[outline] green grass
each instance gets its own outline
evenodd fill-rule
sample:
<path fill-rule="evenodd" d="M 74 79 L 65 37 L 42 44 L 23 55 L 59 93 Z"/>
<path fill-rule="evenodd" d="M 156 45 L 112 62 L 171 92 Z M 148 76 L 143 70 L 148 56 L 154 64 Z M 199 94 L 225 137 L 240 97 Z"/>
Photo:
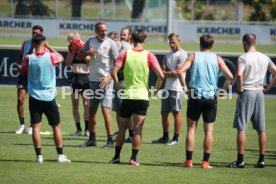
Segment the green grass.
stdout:
<path fill-rule="evenodd" d="M 198 168 L 202 158 L 202 142 L 203 138 L 202 123 L 201 119 L 196 134 L 196 148 L 194 152 L 195 169 L 186 169 L 182 167 L 182 163 L 185 158 L 184 140 L 186 129 L 185 121 L 186 101 L 183 102 L 183 127 L 180 137 L 180 145 L 171 147 L 163 145 L 152 145 L 151 141 L 161 136 L 162 132 L 160 110 L 160 100 L 151 100 L 143 131 L 143 139 L 141 151 L 138 156 L 141 164 L 138 168 L 127 165 L 131 152 L 131 146 L 127 143 L 122 150 L 121 161 L 126 164 L 117 165 L 109 165 L 108 160 L 114 155 L 114 150 L 104 149 L 100 149 L 100 146 L 104 145 L 106 140 L 105 130 L 102 116 L 100 112 L 98 117 L 97 132 L 98 146 L 95 148 L 80 148 L 76 146 L 82 143 L 88 138 L 84 137 L 64 136 L 64 149 L 65 153 L 73 162 L 69 164 L 60 164 L 55 161 L 56 157 L 56 153 L 53 141 L 52 136 L 42 135 L 42 142 L 43 144 L 42 151 L 45 161 L 42 165 L 35 162 L 35 155 L 32 143 L 31 136 L 25 134 L 21 135 L 17 135 L 13 133 L 18 126 L 18 120 L 16 112 L 16 87 L 1 87 L 0 96 L 1 101 L 0 108 L 0 120 L 1 124 L 0 129 L 0 179 L 1 183 L 80 183 L 133 183 L 160 183 L 172 184 L 179 183 L 207 184 L 222 183 L 241 183 L 245 184 L 258 183 L 263 183 L 270 184 L 275 183 L 275 175 L 276 167 L 271 164 L 276 164 L 275 119 L 275 110 L 276 98 L 266 98 L 266 114 L 267 132 L 268 140 L 266 162 L 268 166 L 264 169 L 257 169 L 253 167 L 258 158 L 258 150 L 257 137 L 250 124 L 247 134 L 247 142 L 245 154 L 245 160 L 248 166 L 244 169 L 231 169 L 224 167 L 229 163 L 236 159 L 236 152 L 235 141 L 236 131 L 232 127 L 236 98 L 225 100 L 219 100 L 218 116 L 215 127 L 214 146 L 210 160 L 215 169 L 205 170 Z M 62 101 L 59 90 L 57 100 L 61 106 L 60 110 L 62 123 L 62 128 L 64 132 L 74 132 L 75 128 L 71 111 L 71 103 L 69 97 Z M 42 131 L 49 131 L 51 130 L 47 123 L 45 116 L 42 125 Z M 26 122 L 29 122 L 28 107 L 28 103 L 25 103 L 26 111 Z M 112 111 L 113 125 L 113 130 L 117 130 L 116 126 L 114 113 Z M 173 123 L 170 129 L 170 137 L 173 133 Z"/>
<path fill-rule="evenodd" d="M 244 53 L 243 48 L 241 44 L 215 44 L 213 50 L 216 52 L 227 52 L 232 53 L 230 52 L 239 53 Z M 167 42 L 146 42 L 145 47 L 146 49 L 153 50 L 161 50 L 166 51 L 170 50 L 169 46 Z M 18 37 L 20 38 L 10 37 L 0 37 L 1 42 L 1 45 L 21 45 L 23 41 L 28 38 Z M 64 49 L 68 49 L 65 47 L 69 44 L 68 43 L 65 39 L 49 38 L 48 40 L 49 44 L 53 46 L 64 47 Z M 257 48 L 259 51 L 268 54 L 275 54 L 276 46 L 276 45 L 258 45 Z M 185 42 L 181 44 L 181 45 L 184 50 L 191 51 L 198 51 L 199 49 L 199 44 L 197 43 L 188 43 Z"/>

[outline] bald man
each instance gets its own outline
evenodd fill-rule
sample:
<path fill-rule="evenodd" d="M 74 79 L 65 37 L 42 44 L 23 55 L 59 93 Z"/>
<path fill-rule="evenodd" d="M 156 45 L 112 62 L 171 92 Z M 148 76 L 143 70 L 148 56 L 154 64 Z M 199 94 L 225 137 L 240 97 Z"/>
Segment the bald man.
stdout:
<path fill-rule="evenodd" d="M 242 41 L 245 53 L 241 55 L 238 59 L 237 80 L 237 91 L 239 95 L 237 102 L 237 107 L 234 120 L 233 127 L 237 129 L 237 160 L 228 166 L 234 168 L 244 168 L 245 166 L 243 159 L 245 145 L 246 139 L 246 132 L 248 125 L 249 120 L 252 120 L 253 128 L 257 131 L 258 135 L 260 152 L 259 153 L 259 159 L 255 167 L 264 168 L 265 164 L 264 160 L 266 148 L 265 116 L 264 92 L 266 93 L 272 88 L 275 83 L 276 79 L 276 69 L 275 65 L 270 58 L 256 50 L 256 36 L 252 33 L 248 33 L 243 36 Z M 274 76 L 273 80 L 270 83 L 265 90 L 263 87 L 264 79 L 268 69 Z"/>

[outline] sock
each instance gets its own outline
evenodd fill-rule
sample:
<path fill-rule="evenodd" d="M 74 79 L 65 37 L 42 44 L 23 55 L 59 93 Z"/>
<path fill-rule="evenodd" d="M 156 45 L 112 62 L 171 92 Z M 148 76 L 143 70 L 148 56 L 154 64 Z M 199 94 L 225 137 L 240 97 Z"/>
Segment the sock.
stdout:
<path fill-rule="evenodd" d="M 204 152 L 203 161 L 204 161 L 208 162 L 209 160 L 210 154 L 212 153 L 208 153 Z"/>
<path fill-rule="evenodd" d="M 136 161 L 138 152 L 140 150 L 132 149 L 132 154 L 131 159 L 135 161 Z"/>
<path fill-rule="evenodd" d="M 24 119 L 25 118 L 19 118 L 20 124 L 23 125 L 25 124 Z"/>
<path fill-rule="evenodd" d="M 192 160 L 193 151 L 186 151 L 186 160 Z"/>
<path fill-rule="evenodd" d="M 134 130 L 129 130 L 129 137 L 132 137 L 133 139 L 134 134 Z"/>
<path fill-rule="evenodd" d="M 113 138 L 113 136 L 112 135 L 108 135 L 107 137 L 107 141 L 108 143 L 112 143 L 113 144 L 114 143 Z"/>
<path fill-rule="evenodd" d="M 238 154 L 237 159 L 237 163 L 240 164 L 243 162 L 243 154 Z"/>
<path fill-rule="evenodd" d="M 85 120 L 85 131 L 89 130 L 89 121 L 87 120 Z"/>
<path fill-rule="evenodd" d="M 119 158 L 120 158 L 120 154 L 122 147 L 123 146 L 115 146 L 115 152 L 114 159 Z"/>
<path fill-rule="evenodd" d="M 82 130 L 81 127 L 80 122 L 76 122 L 76 126 L 77 130 Z"/>
<path fill-rule="evenodd" d="M 90 131 L 90 135 L 89 140 L 94 140 L 95 142 L 96 138 L 96 134 L 91 132 Z"/>
<path fill-rule="evenodd" d="M 174 132 L 173 140 L 178 142 L 178 140 L 179 134 L 175 133 Z"/>
<path fill-rule="evenodd" d="M 35 148 L 36 155 L 39 156 L 37 155 L 42 155 L 41 152 L 41 148 Z"/>
<path fill-rule="evenodd" d="M 63 147 L 58 147 L 56 148 L 58 155 L 62 155 L 63 153 Z"/>
<path fill-rule="evenodd" d="M 264 154 L 260 154 L 259 157 L 258 163 L 263 162 L 264 162 L 264 159 L 265 155 Z"/>
<path fill-rule="evenodd" d="M 163 139 L 164 139 L 168 140 L 169 138 L 169 132 L 163 132 Z"/>

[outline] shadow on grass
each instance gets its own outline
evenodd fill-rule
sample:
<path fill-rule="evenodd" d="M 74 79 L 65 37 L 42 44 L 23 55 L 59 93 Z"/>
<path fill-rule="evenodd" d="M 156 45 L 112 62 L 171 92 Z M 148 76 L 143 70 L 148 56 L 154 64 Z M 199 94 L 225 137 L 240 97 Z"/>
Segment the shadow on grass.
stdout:
<path fill-rule="evenodd" d="M 101 148 L 105 145 L 92 146 L 84 147 L 80 147 L 79 144 L 75 145 L 68 145 L 64 144 L 63 147 L 66 148 L 72 148 L 87 149 L 99 149 L 112 150 L 113 152 L 114 148 Z M 12 145 L 21 146 L 33 146 L 33 144 L 29 143 L 30 144 L 26 143 L 17 143 Z M 45 147 L 55 147 L 55 145 L 53 144 L 42 144 L 42 148 Z"/>
<path fill-rule="evenodd" d="M 272 159 L 276 159 L 276 151 L 272 151 L 268 150 L 266 152 L 265 158 Z M 251 149 L 245 149 L 245 151 L 250 152 L 251 155 L 254 156 L 258 157 L 259 155 L 259 150 Z"/>
<path fill-rule="evenodd" d="M 15 131 L 0 131 L 0 134 L 15 134 Z"/>
<path fill-rule="evenodd" d="M 34 160 L 16 160 L 18 159 L 13 160 L 9 159 L 5 160 L 6 159 L 0 159 L 0 162 L 13 162 L 26 163 L 34 162 Z"/>
<path fill-rule="evenodd" d="M 144 163 L 143 161 L 139 167 L 147 166 L 154 167 L 176 167 L 185 169 L 182 163 L 176 163 L 162 162 Z M 71 159 L 72 163 L 61 163 L 64 164 L 70 164 L 74 163 L 85 164 L 104 164 L 108 165 L 125 166 L 129 165 L 129 163 L 127 162 L 122 162 L 119 164 L 111 164 L 107 161 L 96 161 L 78 160 L 72 160 Z M 8 162 L 27 163 L 36 163 L 36 161 L 34 160 L 23 160 L 13 159 L 15 160 L 9 159 L 0 159 L 0 162 Z M 219 162 L 212 162 L 211 165 L 215 168 L 213 169 L 220 168 L 225 168 L 234 169 L 232 168 L 227 167 L 229 163 Z M 58 163 L 57 160 L 49 159 L 50 160 L 44 159 L 44 163 Z M 254 168 L 254 164 L 246 164 L 244 169 L 249 168 Z M 197 168 L 201 168 L 201 164 L 197 163 L 195 163 L 193 169 Z M 266 167 L 276 167 L 276 164 L 268 164 L 270 165 L 266 165 Z M 137 166 L 133 166 L 131 167 L 135 167 Z"/>
<path fill-rule="evenodd" d="M 66 140 L 70 140 L 75 141 L 73 140 L 85 141 L 89 139 L 90 138 L 85 136 L 81 136 L 67 137 L 63 136 L 63 141 Z M 53 139 L 52 135 L 51 137 L 42 137 L 41 139 L 49 140 L 53 140 Z M 97 139 L 97 142 L 106 142 L 106 140 L 101 139 Z"/>

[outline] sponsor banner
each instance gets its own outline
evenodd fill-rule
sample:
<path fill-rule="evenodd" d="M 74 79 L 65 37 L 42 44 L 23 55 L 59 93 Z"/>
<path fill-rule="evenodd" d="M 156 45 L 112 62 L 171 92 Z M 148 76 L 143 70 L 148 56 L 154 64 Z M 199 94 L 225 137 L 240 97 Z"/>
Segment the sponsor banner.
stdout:
<path fill-rule="evenodd" d="M 274 28 L 270 28 L 270 34 L 271 42 L 272 42 L 276 43 L 276 25 Z"/>
<path fill-rule="evenodd" d="M 44 29 L 44 33 L 46 37 L 58 38 L 62 38 L 66 39 L 68 34 L 71 32 L 79 32 L 82 38 L 87 38 L 95 35 L 95 25 L 97 21 L 73 20 L 68 21 L 64 20 L 49 20 L 27 19 L 23 19 L 5 18 L 0 20 L 0 36 L 17 36 L 30 37 L 31 33 L 31 28 L 35 25 L 41 25 Z M 155 41 L 164 41 L 166 37 L 167 32 L 167 28 L 166 23 L 143 23 L 115 21 L 109 22 L 111 21 L 106 21 L 108 27 L 108 31 L 119 32 L 122 27 L 128 26 L 134 29 L 140 28 L 145 30 L 148 35 L 148 40 Z"/>
<path fill-rule="evenodd" d="M 213 35 L 216 43 L 236 43 L 240 44 L 242 39 L 243 35 L 249 32 L 256 34 L 258 44 L 265 44 L 272 45 L 276 44 L 276 25 L 253 25 L 233 24 L 229 24 L 195 23 L 191 23 L 175 22 L 172 31 L 179 33 L 182 41 L 187 42 L 199 42 L 199 37 L 204 34 L 209 34 Z"/>
<path fill-rule="evenodd" d="M 0 85 L 16 85 L 17 83 L 18 76 L 17 65 L 17 58 L 19 54 L 19 50 L 0 49 Z M 56 66 L 57 87 L 58 86 L 68 86 L 67 78 L 70 71 L 70 67 L 67 67 L 64 63 Z M 227 65 L 231 72 L 235 75 L 237 70 L 236 65 L 237 60 L 238 56 L 230 56 L 224 55 L 223 57 Z M 149 84 L 150 86 L 154 86 L 157 79 L 157 77 L 153 71 L 151 71 L 150 76 Z M 219 79 L 219 87 L 222 87 L 226 78 L 221 72 Z M 269 73 L 267 73 L 264 83 L 265 87 L 272 79 L 272 75 Z M 165 54 L 156 54 L 158 61 L 161 63 Z M 67 52 L 63 51 L 59 52 L 66 58 L 67 54 Z M 276 85 L 271 92 L 271 94 L 276 94 Z M 233 91 L 236 91 L 235 82 L 233 86 Z M 276 63 L 276 57 L 271 59 Z M 189 71 L 187 74 L 187 80 L 189 80 Z"/>
<path fill-rule="evenodd" d="M 205 23 L 193 22 L 173 21 L 171 31 L 180 34 L 182 42 L 198 42 L 199 38 L 202 34 L 209 34 L 213 35 L 217 43 L 241 43 L 242 36 L 248 32 L 256 33 L 258 44 L 268 44 L 272 45 L 276 44 L 276 28 L 275 24 L 258 25 L 254 25 L 227 23 Z M 79 32 L 81 36 L 85 39 L 92 36 L 95 36 L 95 28 L 96 20 L 91 21 L 83 20 L 58 20 L 54 19 L 50 20 L 44 19 L 29 19 L 7 18 L 0 18 L 0 36 L 29 37 L 31 36 L 31 27 L 37 24 L 43 26 L 44 30 L 44 34 L 48 37 L 57 38 L 62 38 L 66 39 L 68 34 L 71 32 Z M 141 28 L 147 32 L 149 41 L 162 41 L 166 40 L 167 34 L 167 27 L 166 22 L 138 22 L 116 21 L 106 21 L 108 27 L 108 31 L 120 32 L 120 29 L 125 26 L 129 26 L 133 29 Z"/>

